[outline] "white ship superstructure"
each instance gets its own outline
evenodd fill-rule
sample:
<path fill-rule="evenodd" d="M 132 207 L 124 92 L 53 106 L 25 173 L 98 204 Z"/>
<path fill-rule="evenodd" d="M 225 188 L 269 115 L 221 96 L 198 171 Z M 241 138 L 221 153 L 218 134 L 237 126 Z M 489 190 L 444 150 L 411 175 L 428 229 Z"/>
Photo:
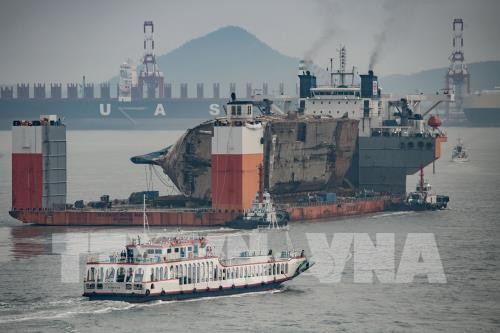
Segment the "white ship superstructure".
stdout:
<path fill-rule="evenodd" d="M 245 251 L 234 257 L 225 259 L 215 255 L 214 250 L 209 244 L 205 236 L 178 236 L 176 237 L 160 237 L 142 244 L 140 238 L 134 240 L 123 249 L 120 254 L 114 253 L 105 260 L 89 258 L 84 279 L 84 295 L 91 299 L 116 300 L 135 302 L 143 302 L 153 300 L 167 300 L 217 296 L 276 289 L 282 283 L 293 278 L 309 268 L 310 264 L 303 252 L 284 251 L 276 254 L 271 249 L 266 253 L 258 253 Z"/>
<path fill-rule="evenodd" d="M 361 85 L 354 82 L 355 72 L 354 67 L 352 72 L 346 72 L 345 68 L 346 62 L 345 47 L 340 48 L 340 67 L 335 73 L 332 69 L 330 75 L 331 75 L 330 84 L 316 87 L 314 82 L 309 90 L 310 94 L 307 98 L 301 98 L 304 115 L 310 115 L 322 117 L 343 118 L 355 119 L 360 121 L 359 128 L 359 132 L 360 136 L 371 136 L 371 128 L 381 127 L 383 118 L 386 113 L 383 106 L 388 104 L 383 102 L 378 83 L 378 79 L 371 70 L 365 75 L 360 75 L 361 79 Z M 299 69 L 299 78 L 301 75 L 306 77 L 311 73 L 307 70 L 305 62 L 301 62 Z M 338 80 L 334 81 L 334 76 L 338 76 Z M 346 79 L 350 77 L 350 82 Z"/>

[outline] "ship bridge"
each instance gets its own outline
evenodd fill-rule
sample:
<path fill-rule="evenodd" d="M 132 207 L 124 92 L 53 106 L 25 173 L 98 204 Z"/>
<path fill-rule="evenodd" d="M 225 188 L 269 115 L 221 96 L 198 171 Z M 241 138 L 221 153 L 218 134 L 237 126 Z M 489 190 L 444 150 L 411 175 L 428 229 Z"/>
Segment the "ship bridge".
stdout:
<path fill-rule="evenodd" d="M 343 87 L 327 86 L 314 88 L 310 90 L 313 97 L 321 99 L 349 99 L 353 98 L 360 99 L 360 87 L 356 86 L 352 87 Z"/>

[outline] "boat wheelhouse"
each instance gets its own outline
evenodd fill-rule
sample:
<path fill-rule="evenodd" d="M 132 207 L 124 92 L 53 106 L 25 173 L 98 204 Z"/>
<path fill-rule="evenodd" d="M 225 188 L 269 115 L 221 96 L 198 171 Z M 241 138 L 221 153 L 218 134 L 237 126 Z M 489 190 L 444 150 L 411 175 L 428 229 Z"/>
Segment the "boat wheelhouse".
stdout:
<path fill-rule="evenodd" d="M 84 279 L 84 295 L 91 300 L 119 300 L 133 302 L 144 302 L 154 300 L 174 300 L 213 296 L 219 296 L 276 289 L 284 282 L 297 276 L 311 266 L 304 253 L 285 251 L 275 254 L 270 250 L 265 254 L 245 251 L 238 256 L 226 259 L 215 255 L 205 236 L 178 236 L 176 237 L 160 237 L 142 244 L 139 237 L 126 246 L 120 253 L 114 253 L 104 260 L 89 258 Z"/>

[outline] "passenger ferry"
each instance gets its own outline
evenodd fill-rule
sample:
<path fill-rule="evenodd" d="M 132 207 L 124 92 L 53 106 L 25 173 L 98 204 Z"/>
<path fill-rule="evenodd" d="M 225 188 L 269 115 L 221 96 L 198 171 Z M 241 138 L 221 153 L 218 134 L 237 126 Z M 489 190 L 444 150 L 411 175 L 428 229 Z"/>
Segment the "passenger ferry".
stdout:
<path fill-rule="evenodd" d="M 144 302 L 158 300 L 179 300 L 203 297 L 228 295 L 277 289 L 282 283 L 294 278 L 312 266 L 303 251 L 299 252 L 284 251 L 275 253 L 271 250 L 264 254 L 245 251 L 238 256 L 227 259 L 215 255 L 213 247 L 209 245 L 208 240 L 205 236 L 192 236 L 159 237 L 142 244 L 140 237 L 127 244 L 120 254 L 114 253 L 105 260 L 90 257 L 87 263 L 84 280 L 84 296 L 92 300 L 115 300 L 131 302 Z"/>

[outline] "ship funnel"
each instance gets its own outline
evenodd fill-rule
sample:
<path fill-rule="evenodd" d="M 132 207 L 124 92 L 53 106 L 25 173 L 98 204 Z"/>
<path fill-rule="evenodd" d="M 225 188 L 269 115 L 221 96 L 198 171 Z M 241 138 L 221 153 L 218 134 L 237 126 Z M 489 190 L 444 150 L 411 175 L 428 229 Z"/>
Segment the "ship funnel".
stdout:
<path fill-rule="evenodd" d="M 378 78 L 379 77 L 375 76 L 373 70 L 369 70 L 367 74 L 360 75 L 361 79 L 361 98 L 375 98 L 379 97 Z"/>
<path fill-rule="evenodd" d="M 305 107 L 305 103 L 304 99 L 311 97 L 311 88 L 316 88 L 316 77 L 307 67 L 304 61 L 300 61 L 298 76 L 299 80 L 299 96 L 300 100 L 299 111 L 302 113 Z"/>

